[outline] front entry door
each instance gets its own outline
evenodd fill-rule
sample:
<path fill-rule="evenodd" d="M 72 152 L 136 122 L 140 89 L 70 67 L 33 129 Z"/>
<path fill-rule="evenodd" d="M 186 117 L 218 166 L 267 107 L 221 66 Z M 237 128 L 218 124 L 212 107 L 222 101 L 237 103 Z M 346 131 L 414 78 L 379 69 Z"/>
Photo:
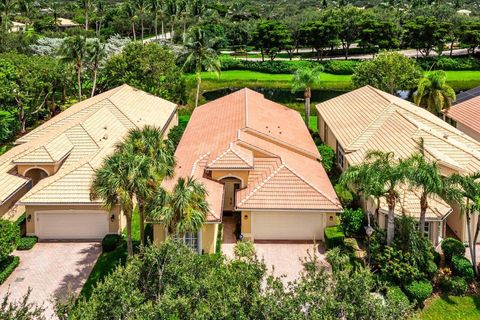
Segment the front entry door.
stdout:
<path fill-rule="evenodd" d="M 238 181 L 234 180 L 226 180 L 224 189 L 225 190 L 224 205 L 223 210 L 232 212 L 235 208 L 235 203 L 236 191 L 240 188 L 240 184 Z"/>

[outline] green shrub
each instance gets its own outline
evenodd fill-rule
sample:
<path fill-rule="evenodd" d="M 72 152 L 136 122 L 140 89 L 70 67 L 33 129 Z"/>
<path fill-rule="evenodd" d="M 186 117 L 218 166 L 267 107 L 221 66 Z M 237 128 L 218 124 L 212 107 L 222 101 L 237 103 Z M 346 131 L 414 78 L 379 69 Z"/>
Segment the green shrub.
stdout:
<path fill-rule="evenodd" d="M 326 227 L 324 232 L 325 238 L 325 242 L 327 249 L 331 249 L 335 247 L 343 245 L 344 241 L 345 235 L 341 227 L 342 226 L 329 226 L 331 227 Z"/>
<path fill-rule="evenodd" d="M 240 258 L 254 258 L 254 257 L 256 253 L 255 248 L 252 242 L 250 241 L 240 241 L 235 245 L 234 250 L 235 257 Z"/>
<path fill-rule="evenodd" d="M 336 184 L 334 188 L 337 195 L 343 207 L 349 207 L 352 203 L 354 199 L 354 197 L 353 193 L 342 185 L 340 184 Z"/>
<path fill-rule="evenodd" d="M 355 68 L 361 63 L 360 61 L 352 60 L 329 60 L 324 63 L 324 71 L 328 73 L 340 75 L 349 75 L 353 74 Z"/>
<path fill-rule="evenodd" d="M 415 280 L 422 278 L 423 274 L 419 269 L 419 268 L 412 264 L 412 257 L 410 253 L 401 251 L 389 246 L 386 246 L 381 253 L 375 256 L 375 261 L 378 266 L 379 271 L 382 278 L 392 283 L 400 284 L 409 283 Z"/>
<path fill-rule="evenodd" d="M 386 293 L 386 299 L 389 305 L 400 307 L 401 305 L 404 309 L 408 309 L 410 307 L 410 303 L 408 298 L 405 294 L 400 288 L 396 286 L 391 286 L 393 287 L 388 287 Z"/>
<path fill-rule="evenodd" d="M 444 293 L 450 294 L 453 295 L 463 295 L 467 292 L 468 288 L 468 286 L 467 282 L 464 278 L 456 276 L 451 278 L 446 277 L 441 279 L 440 282 L 440 287 Z"/>
<path fill-rule="evenodd" d="M 472 263 L 465 257 L 464 256 L 454 255 L 451 260 L 452 270 L 453 274 L 457 276 L 463 277 L 465 280 L 469 281 L 473 280 L 474 276 L 474 271 Z"/>
<path fill-rule="evenodd" d="M 110 252 L 116 249 L 120 239 L 120 236 L 116 234 L 107 234 L 102 240 L 102 248 L 103 252 Z"/>
<path fill-rule="evenodd" d="M 324 168 L 327 173 L 331 171 L 331 170 L 334 165 L 335 157 L 335 153 L 333 149 L 329 146 L 324 144 L 317 146 L 322 159 L 322 163 Z"/>
<path fill-rule="evenodd" d="M 431 57 L 418 59 L 417 62 L 424 70 L 434 70 L 457 71 L 463 70 L 466 71 L 474 71 L 480 69 L 480 61 L 474 58 L 456 57 L 454 58 L 442 56 L 443 57 Z"/>
<path fill-rule="evenodd" d="M 186 128 L 187 124 L 188 123 L 182 122 L 184 123 L 180 123 L 176 126 L 171 129 L 168 134 L 168 138 L 172 143 L 175 150 L 177 147 Z"/>
<path fill-rule="evenodd" d="M 0 219 L 0 261 L 5 259 L 16 249 L 20 236 L 20 229 L 18 225 L 14 222 L 9 221 Z"/>
<path fill-rule="evenodd" d="M 333 272 L 337 272 L 351 269 L 350 258 L 350 256 L 346 253 L 339 247 L 335 247 L 330 250 L 327 251 L 326 256 L 327 261 L 330 263 Z"/>
<path fill-rule="evenodd" d="M 20 238 L 18 243 L 17 250 L 28 250 L 32 249 L 35 244 L 37 243 L 38 239 L 36 236 L 29 236 Z"/>
<path fill-rule="evenodd" d="M 430 297 L 433 291 L 433 288 L 430 282 L 425 280 L 420 280 L 422 281 L 414 281 L 406 286 L 405 287 L 406 292 L 411 301 L 415 303 L 419 306 L 423 306 L 424 301 L 429 297 Z"/>
<path fill-rule="evenodd" d="M 456 239 L 452 238 L 446 238 L 441 244 L 441 248 L 445 256 L 445 258 L 449 263 L 454 255 L 460 256 L 464 256 L 465 252 L 465 248 L 464 244 L 460 241 Z"/>
<path fill-rule="evenodd" d="M 353 235 L 359 235 L 363 230 L 363 224 L 365 213 L 360 209 L 353 210 L 347 208 L 342 211 L 341 216 L 341 221 L 342 229 L 344 230 L 345 234 L 350 236 Z"/>
<path fill-rule="evenodd" d="M 1 262 L 0 263 L 0 284 L 2 284 L 10 275 L 18 265 L 20 260 L 19 257 L 15 256 L 8 256 Z"/>

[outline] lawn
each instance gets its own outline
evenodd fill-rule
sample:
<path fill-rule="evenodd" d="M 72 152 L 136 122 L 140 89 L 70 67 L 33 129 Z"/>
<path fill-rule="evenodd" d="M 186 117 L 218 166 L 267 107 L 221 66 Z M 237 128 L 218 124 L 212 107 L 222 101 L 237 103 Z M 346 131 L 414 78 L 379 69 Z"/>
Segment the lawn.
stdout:
<path fill-rule="evenodd" d="M 465 296 L 461 297 L 451 296 L 445 296 L 437 297 L 418 314 L 418 319 L 423 320 L 467 320 L 480 319 L 480 295 L 475 296 Z"/>

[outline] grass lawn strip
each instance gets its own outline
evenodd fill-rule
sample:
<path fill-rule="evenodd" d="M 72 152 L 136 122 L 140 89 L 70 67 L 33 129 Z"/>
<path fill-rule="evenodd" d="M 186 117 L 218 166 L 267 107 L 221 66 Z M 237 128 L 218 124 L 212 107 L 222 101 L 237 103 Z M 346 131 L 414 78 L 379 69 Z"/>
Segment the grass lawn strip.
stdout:
<path fill-rule="evenodd" d="M 480 319 L 480 295 L 472 296 L 468 295 L 466 296 L 439 296 L 432 299 L 423 310 L 419 312 L 416 318 L 420 320 L 467 320 Z"/>

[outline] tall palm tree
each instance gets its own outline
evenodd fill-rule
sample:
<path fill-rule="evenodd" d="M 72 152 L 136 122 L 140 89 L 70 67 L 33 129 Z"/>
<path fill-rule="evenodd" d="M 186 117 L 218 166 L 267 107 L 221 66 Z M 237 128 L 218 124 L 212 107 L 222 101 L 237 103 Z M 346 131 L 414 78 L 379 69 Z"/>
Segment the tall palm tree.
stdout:
<path fill-rule="evenodd" d="M 426 109 L 436 115 L 442 115 L 442 112 L 448 110 L 451 106 L 452 102 L 456 99 L 455 91 L 446 82 L 447 77 L 444 71 L 435 71 L 430 73 L 419 81 L 418 88 L 414 96 L 414 101 L 416 105 Z"/>
<path fill-rule="evenodd" d="M 475 174 L 466 175 L 454 174 L 446 178 L 445 182 L 453 191 L 451 192 L 452 198 L 459 206 L 466 216 L 467 224 L 467 232 L 470 252 L 475 273 L 478 276 L 476 256 L 476 245 L 480 231 L 480 216 L 477 217 L 477 222 L 473 236 L 472 233 L 472 216 L 480 213 L 480 173 L 473 173 Z"/>
<path fill-rule="evenodd" d="M 170 35 L 171 39 L 171 43 L 173 43 L 174 31 L 175 24 L 176 18 L 178 14 L 178 1 L 180 0 L 166 0 L 165 3 L 165 11 L 166 13 L 170 18 L 171 31 Z"/>
<path fill-rule="evenodd" d="M 160 17 L 161 21 L 161 30 L 162 38 L 165 38 L 164 29 L 164 17 L 165 11 L 164 4 L 164 0 L 150 0 L 150 4 L 149 7 L 154 16 L 154 25 L 155 35 L 157 39 L 158 37 L 158 20 Z"/>
<path fill-rule="evenodd" d="M 92 86 L 91 97 L 93 97 L 95 93 L 96 89 L 97 81 L 97 77 L 98 71 L 100 66 L 106 58 L 107 56 L 106 48 L 105 44 L 101 42 L 97 37 L 91 41 L 87 43 L 87 50 L 88 62 L 93 74 L 93 82 Z"/>
<path fill-rule="evenodd" d="M 193 233 L 198 232 L 205 222 L 209 210 L 209 206 L 206 200 L 207 192 L 203 185 L 191 177 L 187 178 L 179 178 L 171 193 L 160 189 L 149 206 L 148 209 L 152 217 L 160 219 L 164 224 L 169 235 L 176 235 L 181 237 L 187 233 Z"/>
<path fill-rule="evenodd" d="M 150 4 L 148 0 L 133 0 L 134 2 L 135 8 L 137 11 L 140 19 L 141 33 L 141 38 L 143 44 L 144 36 L 144 26 L 145 16 L 147 12 L 149 9 Z"/>
<path fill-rule="evenodd" d="M 201 73 L 203 69 L 215 72 L 218 77 L 221 71 L 220 60 L 214 48 L 216 42 L 215 39 L 209 39 L 206 35 L 204 31 L 199 28 L 193 28 L 192 31 L 186 41 L 185 46 L 185 53 L 186 59 L 183 67 L 191 66 L 195 72 L 197 84 L 195 102 L 195 109 L 198 105 L 201 80 Z"/>
<path fill-rule="evenodd" d="M 135 24 L 138 19 L 137 13 L 134 4 L 130 1 L 125 1 L 123 7 L 123 11 L 125 14 L 131 25 L 134 41 L 136 41 L 136 35 Z"/>
<path fill-rule="evenodd" d="M 97 0 L 95 4 L 95 8 L 96 20 L 95 24 L 97 37 L 101 36 L 100 35 L 100 33 L 105 14 L 105 1 L 103 0 Z"/>
<path fill-rule="evenodd" d="M 148 169 L 148 158 L 143 155 L 135 153 L 130 150 L 122 149 L 124 150 L 118 151 L 105 159 L 101 167 L 95 171 L 95 176 L 92 183 L 90 191 L 92 200 L 101 199 L 105 208 L 110 211 L 117 206 L 119 206 L 126 218 L 127 240 L 128 255 L 133 256 L 132 229 L 132 218 L 134 203 L 134 191 L 147 186 L 147 182 L 142 177 L 147 176 L 146 172 Z"/>
<path fill-rule="evenodd" d="M 145 244 L 144 226 L 145 220 L 145 207 L 155 193 L 160 188 L 160 184 L 165 177 L 172 177 L 174 172 L 175 160 L 173 148 L 169 141 L 164 139 L 162 130 L 156 127 L 146 126 L 141 129 L 135 129 L 130 131 L 124 143 L 118 147 L 121 149 L 124 148 L 136 154 L 141 154 L 147 157 L 148 170 L 144 170 L 137 172 L 147 175 L 139 178 L 147 183 L 146 187 L 143 186 L 139 189 L 134 191 L 137 202 L 140 219 L 140 236 L 142 244 Z"/>
<path fill-rule="evenodd" d="M 20 0 L 19 3 L 19 7 L 23 15 L 27 18 L 26 25 L 26 29 L 28 29 L 28 25 L 30 24 L 34 5 L 35 0 Z"/>
<path fill-rule="evenodd" d="M 419 231 L 422 236 L 424 233 L 426 211 L 428 208 L 428 198 L 432 195 L 442 196 L 444 184 L 443 183 L 439 168 L 436 162 L 428 162 L 421 153 L 417 153 L 402 162 L 406 165 L 406 180 L 410 185 L 421 193 L 420 200 L 420 212 Z"/>
<path fill-rule="evenodd" d="M 305 106 L 305 122 L 308 129 L 309 127 L 310 111 L 311 89 L 312 86 L 320 82 L 321 71 L 322 71 L 321 67 L 310 68 L 306 67 L 302 67 L 297 69 L 293 77 L 293 82 L 292 91 L 293 93 L 299 90 L 304 90 Z"/>
<path fill-rule="evenodd" d="M 80 4 L 84 11 L 85 21 L 85 30 L 88 30 L 89 22 L 89 13 L 91 9 L 92 5 L 92 0 L 81 0 Z"/>
<path fill-rule="evenodd" d="M 61 46 L 59 51 L 61 58 L 64 62 L 73 64 L 77 75 L 78 95 L 79 100 L 82 100 L 82 76 L 83 66 L 85 59 L 87 51 L 86 38 L 82 36 L 74 36 L 66 39 Z"/>
<path fill-rule="evenodd" d="M 18 3 L 17 0 L 0 0 L 0 10 L 2 25 L 2 29 L 5 33 L 9 31 L 10 23 L 10 17 L 13 11 L 16 7 Z"/>

